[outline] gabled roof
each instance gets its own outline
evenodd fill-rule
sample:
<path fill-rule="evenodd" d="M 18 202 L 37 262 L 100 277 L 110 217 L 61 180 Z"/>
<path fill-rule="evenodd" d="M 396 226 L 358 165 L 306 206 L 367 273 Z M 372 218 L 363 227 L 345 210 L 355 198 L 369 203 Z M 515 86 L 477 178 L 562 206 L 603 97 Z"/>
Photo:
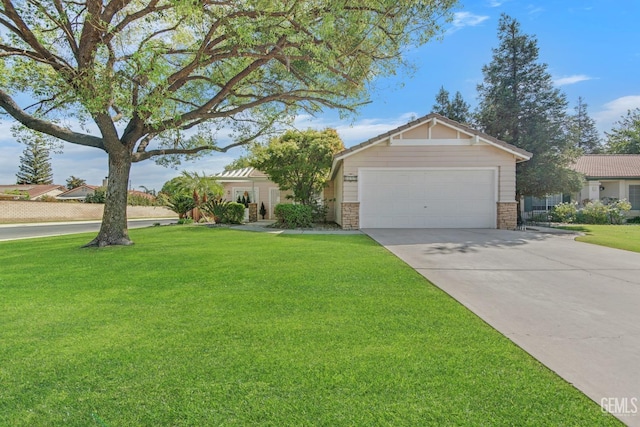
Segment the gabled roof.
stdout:
<path fill-rule="evenodd" d="M 640 155 L 636 154 L 600 154 L 596 155 L 585 155 L 578 158 L 572 169 L 583 174 L 588 178 L 635 178 L 640 179 Z"/>
<path fill-rule="evenodd" d="M 482 132 L 476 130 L 468 126 L 447 118 L 437 113 L 431 113 L 394 129 L 374 137 L 364 142 L 346 149 L 334 156 L 333 165 L 331 175 L 333 177 L 337 164 L 343 159 L 386 140 L 393 136 L 421 125 L 430 121 L 435 124 L 439 123 L 471 136 L 477 137 L 484 142 L 497 148 L 508 152 L 514 155 L 518 161 L 525 161 L 530 159 L 533 155 L 532 153 L 500 140 Z"/>
<path fill-rule="evenodd" d="M 34 199 L 41 196 L 56 190 L 65 191 L 66 188 L 62 185 L 50 184 L 16 184 L 14 185 L 0 185 L 0 193 L 10 192 L 15 190 L 25 192 L 29 195 L 30 199 Z"/>
<path fill-rule="evenodd" d="M 65 191 L 56 197 L 65 199 L 63 198 L 69 199 L 74 198 L 83 199 L 86 197 L 86 193 L 90 191 L 90 192 L 94 192 L 99 186 L 84 184 L 79 186 L 69 190 Z M 79 196 L 75 196 L 76 192 L 80 194 Z M 88 190 L 83 194 L 82 190 Z"/>
<path fill-rule="evenodd" d="M 260 171 L 252 167 L 245 168 L 222 172 L 215 175 L 214 176 L 218 181 L 223 182 L 264 181 L 268 180 L 267 175 Z"/>

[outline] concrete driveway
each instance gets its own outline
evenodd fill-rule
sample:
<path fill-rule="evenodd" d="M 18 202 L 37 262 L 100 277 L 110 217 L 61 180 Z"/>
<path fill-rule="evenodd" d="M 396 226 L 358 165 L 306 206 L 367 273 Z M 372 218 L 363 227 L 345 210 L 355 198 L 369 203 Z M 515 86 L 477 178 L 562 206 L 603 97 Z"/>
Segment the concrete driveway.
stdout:
<path fill-rule="evenodd" d="M 365 229 L 366 233 L 544 364 L 629 425 L 640 426 L 640 254 L 576 242 L 572 236 L 561 236 L 529 232 L 470 229 Z"/>

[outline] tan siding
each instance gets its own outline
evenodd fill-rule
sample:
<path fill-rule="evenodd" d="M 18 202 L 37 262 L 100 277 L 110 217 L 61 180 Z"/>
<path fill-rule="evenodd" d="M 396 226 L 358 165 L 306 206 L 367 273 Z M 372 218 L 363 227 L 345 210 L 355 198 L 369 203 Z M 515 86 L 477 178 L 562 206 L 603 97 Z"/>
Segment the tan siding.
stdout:
<path fill-rule="evenodd" d="M 358 168 L 367 167 L 499 167 L 499 201 L 514 201 L 515 191 L 515 162 L 512 155 L 496 148 L 487 145 L 439 146 L 390 146 L 386 143 L 382 143 L 344 159 L 344 174 L 357 174 Z M 344 201 L 358 201 L 358 191 L 357 182 L 346 182 L 344 186 Z"/>
<path fill-rule="evenodd" d="M 431 128 L 431 139 L 450 139 L 457 138 L 458 132 L 451 128 L 439 124 Z"/>

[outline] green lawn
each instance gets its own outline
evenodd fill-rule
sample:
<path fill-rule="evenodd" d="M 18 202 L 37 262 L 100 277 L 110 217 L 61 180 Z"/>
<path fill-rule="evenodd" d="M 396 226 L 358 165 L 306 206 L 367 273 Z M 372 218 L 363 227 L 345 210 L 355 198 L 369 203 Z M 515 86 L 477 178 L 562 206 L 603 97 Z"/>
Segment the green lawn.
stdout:
<path fill-rule="evenodd" d="M 615 248 L 638 252 L 640 252 L 640 225 L 634 224 L 632 225 L 583 225 L 567 226 L 562 228 L 585 232 L 584 236 L 577 237 L 576 240 L 589 243 Z"/>
<path fill-rule="evenodd" d="M 0 425 L 23 426 L 247 426 L 359 426 L 388 425 L 551 426 L 620 425 L 616 419 L 602 412 L 599 406 L 566 383 L 366 236 L 278 235 L 205 228 L 173 226 L 130 231 L 136 246 L 99 249 L 79 249 L 90 238 L 86 235 L 0 243 Z"/>

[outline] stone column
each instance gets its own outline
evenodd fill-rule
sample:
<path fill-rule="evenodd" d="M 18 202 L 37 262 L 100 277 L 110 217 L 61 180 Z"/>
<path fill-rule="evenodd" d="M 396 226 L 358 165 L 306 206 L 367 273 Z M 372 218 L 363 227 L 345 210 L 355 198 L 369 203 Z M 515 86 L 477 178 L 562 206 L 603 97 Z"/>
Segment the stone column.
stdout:
<path fill-rule="evenodd" d="M 497 202 L 497 229 L 515 230 L 517 226 L 517 202 Z"/>
<path fill-rule="evenodd" d="M 346 230 L 355 230 L 359 229 L 359 202 L 344 202 L 341 204 L 342 216 L 342 228 Z"/>
<path fill-rule="evenodd" d="M 249 203 L 248 206 L 249 213 L 248 217 L 248 221 L 251 222 L 257 222 L 258 220 L 258 212 L 257 203 Z"/>

